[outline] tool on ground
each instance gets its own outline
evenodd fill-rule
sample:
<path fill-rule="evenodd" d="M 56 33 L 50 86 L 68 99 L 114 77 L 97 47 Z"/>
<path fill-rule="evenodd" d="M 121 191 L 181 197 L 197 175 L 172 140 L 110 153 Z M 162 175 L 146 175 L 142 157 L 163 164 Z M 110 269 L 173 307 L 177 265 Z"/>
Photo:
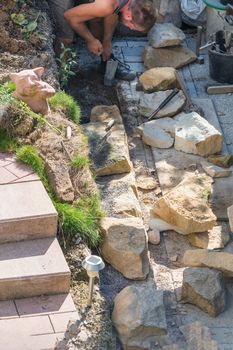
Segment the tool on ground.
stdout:
<path fill-rule="evenodd" d="M 222 94 L 233 93 L 233 85 L 231 84 L 223 84 L 219 85 L 212 85 L 207 87 L 207 92 L 209 95 L 214 94 Z"/>
<path fill-rule="evenodd" d="M 113 59 L 109 59 L 106 63 L 106 68 L 104 78 L 104 86 L 108 86 L 109 87 L 113 86 L 114 82 L 114 80 L 116 73 L 118 65 L 118 61 Z"/>
<path fill-rule="evenodd" d="M 108 138 L 110 135 L 112 131 L 113 130 L 111 130 L 115 123 L 115 120 L 113 119 L 109 121 L 105 128 L 106 133 L 100 140 L 96 146 L 96 147 L 93 153 L 92 152 L 92 157 L 98 152 L 99 152 L 102 147 L 104 146 L 108 139 Z"/>
<path fill-rule="evenodd" d="M 179 89 L 175 88 L 162 102 L 155 111 L 152 112 L 148 117 L 148 121 L 154 118 L 160 110 L 166 106 L 179 92 Z"/>
<path fill-rule="evenodd" d="M 196 50 L 197 62 L 200 64 L 204 64 L 204 57 L 200 55 L 200 50 L 202 39 L 202 34 L 203 28 L 202 26 L 198 26 L 197 28 L 196 41 Z"/>
<path fill-rule="evenodd" d="M 199 51 L 201 51 L 215 44 L 217 42 L 214 41 L 210 41 L 212 42 L 209 42 L 199 48 Z"/>

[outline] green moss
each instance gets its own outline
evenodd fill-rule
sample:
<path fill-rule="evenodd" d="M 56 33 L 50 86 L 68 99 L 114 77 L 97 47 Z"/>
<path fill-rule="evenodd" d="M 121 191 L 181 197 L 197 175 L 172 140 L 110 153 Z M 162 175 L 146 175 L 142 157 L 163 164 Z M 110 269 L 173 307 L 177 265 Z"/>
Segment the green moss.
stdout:
<path fill-rule="evenodd" d="M 11 82 L 7 82 L 7 83 L 0 85 L 0 105 L 6 104 L 11 102 L 14 98 L 13 99 L 12 93 L 15 89 L 15 84 Z"/>
<path fill-rule="evenodd" d="M 49 103 L 51 107 L 52 110 L 57 111 L 61 111 L 65 113 L 65 115 L 73 121 L 78 124 L 80 120 L 80 108 L 73 98 L 65 93 L 63 92 L 57 92 L 53 97 L 49 99 Z"/>
<path fill-rule="evenodd" d="M 96 247 L 100 240 L 98 230 L 101 218 L 104 216 L 100 206 L 100 201 L 97 195 L 82 199 L 75 206 L 65 203 L 61 203 L 57 202 L 46 176 L 44 162 L 39 155 L 35 148 L 27 145 L 20 148 L 16 153 L 17 159 L 28 165 L 30 165 L 40 178 L 49 194 L 57 210 L 63 231 L 64 236 L 69 240 L 77 233 L 87 242 L 90 247 Z"/>
<path fill-rule="evenodd" d="M 3 152 L 15 152 L 18 146 L 16 139 L 14 137 L 10 136 L 6 130 L 0 128 L 0 151 Z"/>
<path fill-rule="evenodd" d="M 79 156 L 81 155 L 76 155 L 72 161 L 71 164 L 72 167 L 76 169 L 80 169 L 79 170 L 84 168 L 90 165 L 90 161 L 87 157 Z"/>

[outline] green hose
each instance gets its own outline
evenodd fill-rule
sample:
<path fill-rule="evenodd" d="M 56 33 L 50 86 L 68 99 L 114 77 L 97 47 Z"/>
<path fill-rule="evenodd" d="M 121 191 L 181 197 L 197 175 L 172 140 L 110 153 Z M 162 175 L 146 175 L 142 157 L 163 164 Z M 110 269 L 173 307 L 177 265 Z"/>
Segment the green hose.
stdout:
<path fill-rule="evenodd" d="M 226 6 L 222 4 L 221 4 L 220 0 L 201 0 L 208 6 L 214 8 L 218 10 L 226 10 Z"/>

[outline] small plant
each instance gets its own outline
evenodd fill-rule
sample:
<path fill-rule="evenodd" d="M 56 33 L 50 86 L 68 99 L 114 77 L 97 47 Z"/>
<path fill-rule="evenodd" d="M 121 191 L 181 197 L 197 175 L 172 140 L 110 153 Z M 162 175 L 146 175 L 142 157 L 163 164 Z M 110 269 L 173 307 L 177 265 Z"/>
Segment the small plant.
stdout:
<path fill-rule="evenodd" d="M 52 110 L 57 111 L 62 111 L 69 118 L 73 121 L 78 124 L 80 120 L 80 108 L 74 99 L 70 96 L 65 93 L 66 92 L 60 91 L 62 92 L 57 92 L 54 96 L 49 99 L 49 103 L 51 107 Z"/>
<path fill-rule="evenodd" d="M 81 155 L 76 155 L 72 161 L 71 164 L 72 167 L 76 169 L 80 170 L 84 168 L 89 166 L 90 165 L 90 161 L 87 157 L 79 156 Z"/>
<path fill-rule="evenodd" d="M 62 51 L 59 58 L 57 58 L 60 67 L 59 71 L 60 79 L 60 83 L 62 90 L 66 87 L 71 76 L 75 76 L 75 72 L 73 71 L 73 67 L 76 63 L 77 59 L 77 55 L 75 51 L 70 48 L 65 47 L 63 43 L 61 45 L 61 49 Z"/>
<path fill-rule="evenodd" d="M 23 33 L 24 39 L 29 40 L 30 36 L 37 28 L 39 16 L 41 15 L 41 11 L 39 11 L 35 19 L 31 21 L 29 21 L 23 13 L 12 13 L 11 16 L 11 21 L 15 24 L 19 26 L 20 26 L 21 32 Z"/>
<path fill-rule="evenodd" d="M 0 128 L 0 151 L 2 152 L 6 152 L 10 153 L 15 152 L 18 146 L 16 139 L 14 137 L 10 136 L 6 130 Z"/>
<path fill-rule="evenodd" d="M 7 83 L 0 85 L 0 106 L 10 103 L 14 99 L 12 95 L 12 93 L 15 89 L 15 84 L 11 82 L 7 82 Z"/>

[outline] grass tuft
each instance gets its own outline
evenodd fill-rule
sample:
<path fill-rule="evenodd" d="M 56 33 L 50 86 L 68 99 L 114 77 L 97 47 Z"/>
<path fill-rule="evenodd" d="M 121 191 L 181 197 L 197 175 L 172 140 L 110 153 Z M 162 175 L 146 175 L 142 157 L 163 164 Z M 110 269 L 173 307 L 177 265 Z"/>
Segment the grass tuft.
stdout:
<path fill-rule="evenodd" d="M 89 197 L 89 207 L 87 205 L 87 201 L 83 200 L 81 204 L 79 204 L 75 207 L 65 203 L 56 203 L 55 206 L 62 224 L 62 228 L 67 237 L 71 239 L 73 237 L 78 234 L 86 241 L 90 248 L 94 248 L 98 246 L 100 242 L 100 236 L 98 230 L 101 218 L 103 217 L 103 213 L 100 208 L 99 201 L 98 197 L 92 196 L 94 197 Z M 86 204 L 84 207 L 84 201 Z"/>
<path fill-rule="evenodd" d="M 100 201 L 97 195 L 92 196 L 79 200 L 75 207 L 69 204 L 57 202 L 47 179 L 45 171 L 44 163 L 36 149 L 32 146 L 26 145 L 17 150 L 16 155 L 18 160 L 19 160 L 26 164 L 31 166 L 33 170 L 37 173 L 43 183 L 55 206 L 59 216 L 64 235 L 69 241 L 78 233 L 91 248 L 97 247 L 100 241 L 100 237 L 98 231 L 99 226 L 103 213 L 100 206 Z"/>
<path fill-rule="evenodd" d="M 61 111 L 69 118 L 74 122 L 79 125 L 80 119 L 80 108 L 76 102 L 72 97 L 68 95 L 64 92 L 57 92 L 54 96 L 49 99 L 49 102 L 51 109 L 58 112 Z"/>
<path fill-rule="evenodd" d="M 79 156 L 81 155 L 76 155 L 72 161 L 71 164 L 72 167 L 76 169 L 80 170 L 84 168 L 89 166 L 90 165 L 90 161 L 87 157 Z"/>
<path fill-rule="evenodd" d="M 2 152 L 6 152 L 10 153 L 15 152 L 18 146 L 16 139 L 8 134 L 8 132 L 4 129 L 0 128 L 0 151 Z"/>

